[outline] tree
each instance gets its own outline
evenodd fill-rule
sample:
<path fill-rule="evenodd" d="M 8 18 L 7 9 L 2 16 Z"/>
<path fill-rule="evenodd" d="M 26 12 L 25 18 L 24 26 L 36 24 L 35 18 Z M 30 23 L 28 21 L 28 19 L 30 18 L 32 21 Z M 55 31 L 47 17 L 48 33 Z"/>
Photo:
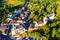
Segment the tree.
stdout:
<path fill-rule="evenodd" d="M 53 38 L 56 34 L 56 30 L 57 29 L 53 28 L 52 32 L 52 36 Z"/>
<path fill-rule="evenodd" d="M 8 0 L 7 3 L 7 5 L 11 5 L 15 6 L 20 5 L 24 5 L 25 1 L 26 0 Z"/>
<path fill-rule="evenodd" d="M 32 38 L 40 39 L 41 38 L 41 34 L 37 32 L 29 31 L 31 32 L 27 32 L 27 36 L 34 37 Z"/>

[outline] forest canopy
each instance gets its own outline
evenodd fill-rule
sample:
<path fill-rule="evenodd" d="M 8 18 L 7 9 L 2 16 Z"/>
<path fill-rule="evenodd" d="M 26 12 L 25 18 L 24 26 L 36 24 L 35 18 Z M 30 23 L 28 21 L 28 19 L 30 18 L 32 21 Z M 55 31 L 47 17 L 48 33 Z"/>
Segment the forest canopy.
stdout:
<path fill-rule="evenodd" d="M 16 7 L 19 8 L 21 4 L 22 6 L 26 5 L 26 2 L 29 1 L 28 6 L 27 4 L 28 8 L 28 9 L 31 13 L 29 17 L 29 21 L 31 18 L 33 22 L 36 21 L 36 22 L 40 20 L 44 20 L 42 19 L 49 14 L 55 13 L 56 15 L 55 19 L 54 20 L 50 20 L 47 24 L 41 27 L 38 28 L 42 29 L 38 31 L 39 30 L 33 31 L 32 30 L 29 34 L 27 31 L 27 35 L 29 35 L 30 37 L 30 35 L 34 37 L 34 36 L 38 38 L 39 40 L 39 36 L 41 38 L 45 37 L 44 38 L 43 40 L 54 40 L 54 38 L 58 38 L 60 40 L 60 0 L 10 0 L 6 1 L 2 0 L 2 1 L 0 5 L 1 6 L 2 5 L 3 5 L 1 8 L 0 6 L 0 19 L 0 23 L 4 23 L 5 22 L 7 17 L 5 16 L 8 14 L 14 14 L 14 10 Z M 42 30 L 44 32 L 45 33 L 41 34 L 42 32 L 39 32 Z M 4 3 L 4 5 L 2 4 L 2 3 Z M 38 35 L 37 36 L 37 34 L 38 34 Z"/>

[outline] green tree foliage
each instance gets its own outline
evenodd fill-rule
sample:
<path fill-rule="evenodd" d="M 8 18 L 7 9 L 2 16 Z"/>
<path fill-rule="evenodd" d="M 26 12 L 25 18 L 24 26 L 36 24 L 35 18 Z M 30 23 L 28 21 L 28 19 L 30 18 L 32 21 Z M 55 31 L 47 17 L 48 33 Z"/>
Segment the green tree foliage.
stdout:
<path fill-rule="evenodd" d="M 57 36 L 60 40 L 60 28 L 57 29 L 56 38 Z"/>
<path fill-rule="evenodd" d="M 60 15 L 60 4 L 56 2 L 60 2 L 59 0 L 39 0 L 39 3 L 38 0 L 33 2 L 33 1 L 30 1 L 30 3 L 29 3 L 29 9 L 31 11 L 31 14 L 29 18 L 29 19 L 32 18 L 33 21 L 37 20 L 37 21 L 42 20 L 47 14 L 55 12 L 56 13 L 56 16 L 55 19 L 50 21 L 47 23 L 47 26 L 46 25 L 45 26 L 39 27 L 44 30 L 45 34 L 44 35 L 48 35 L 48 37 L 50 36 L 50 37 L 53 37 L 54 39 L 55 35 L 57 35 L 56 37 L 58 37 L 59 38 L 59 36 L 58 36 L 59 34 L 57 33 L 59 30 L 57 31 L 57 28 L 59 28 L 59 26 L 57 27 L 57 25 L 60 25 L 60 16 L 59 16 Z M 35 15 L 35 11 L 38 10 L 37 14 Z M 48 38 L 45 37 L 46 39 L 45 40 L 48 40 Z M 35 6 L 37 4 L 37 6 Z M 30 7 L 30 6 L 32 6 Z M 38 16 L 37 15 L 38 14 Z M 38 6 L 38 7 L 37 7 Z M 36 8 L 37 7 L 37 8 Z M 39 14 L 38 14 L 39 13 Z M 33 20 L 34 19 L 34 20 Z M 56 27 L 57 27 L 57 28 Z M 52 29 L 51 29 L 52 28 Z"/>
<path fill-rule="evenodd" d="M 7 3 L 7 5 L 11 5 L 15 6 L 20 5 L 24 5 L 25 4 L 25 0 L 8 0 Z"/>
<path fill-rule="evenodd" d="M 30 36 L 36 38 L 40 38 L 41 36 L 41 34 L 37 32 L 35 32 L 31 31 L 33 32 L 29 32 L 28 31 L 27 36 Z"/>
<path fill-rule="evenodd" d="M 55 28 L 53 28 L 52 32 L 52 36 L 53 38 L 56 34 L 56 32 Z"/>
<path fill-rule="evenodd" d="M 59 17 L 60 13 L 60 5 L 57 5 L 57 7 L 56 11 L 57 15 L 56 14 L 58 20 L 59 18 L 60 20 L 60 15 Z"/>
<path fill-rule="evenodd" d="M 33 30 L 32 32 L 27 32 L 27 34 L 28 36 L 31 36 L 36 38 L 42 38 L 43 37 L 43 40 L 48 40 L 50 37 L 53 37 L 54 38 L 54 37 L 58 37 L 60 39 L 60 0 L 29 0 L 29 4 L 28 4 L 28 10 L 31 11 L 31 13 L 29 17 L 29 19 L 32 19 L 33 21 L 36 21 L 36 22 L 40 20 L 43 20 L 44 17 L 47 16 L 48 14 L 53 13 L 53 12 L 56 13 L 56 16 L 54 20 L 51 20 L 45 25 L 41 27 L 38 28 L 43 29 L 44 33 L 42 36 L 40 31 L 38 32 L 36 31 L 34 32 Z M 5 5 L 2 4 L 3 2 L 0 2 L 0 6 L 3 5 L 2 7 L 0 7 L 0 22 L 3 22 L 6 21 L 6 16 L 7 14 L 13 14 L 14 11 L 13 11 L 14 7 L 16 7 L 16 6 L 25 5 L 26 2 L 27 2 L 27 0 L 10 0 L 3 3 L 7 3 Z M 3 0 L 0 0 L 0 1 L 3 1 Z M 11 1 L 13 1 L 11 2 Z M 40 33 L 39 32 L 40 32 Z"/>

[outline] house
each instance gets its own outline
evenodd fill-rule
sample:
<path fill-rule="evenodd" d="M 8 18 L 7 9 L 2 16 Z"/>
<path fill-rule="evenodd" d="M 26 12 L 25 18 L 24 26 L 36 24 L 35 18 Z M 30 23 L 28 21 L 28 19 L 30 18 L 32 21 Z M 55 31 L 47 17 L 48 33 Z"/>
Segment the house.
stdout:
<path fill-rule="evenodd" d="M 54 19 L 55 17 L 55 13 L 51 13 L 53 14 L 48 14 L 48 16 L 50 19 Z"/>
<path fill-rule="evenodd" d="M 41 21 L 37 21 L 39 22 L 33 22 L 35 23 L 35 27 L 43 26 L 43 22 Z"/>
<path fill-rule="evenodd" d="M 47 24 L 48 20 L 47 16 L 46 18 L 45 16 L 43 20 L 43 25 L 46 24 Z"/>

